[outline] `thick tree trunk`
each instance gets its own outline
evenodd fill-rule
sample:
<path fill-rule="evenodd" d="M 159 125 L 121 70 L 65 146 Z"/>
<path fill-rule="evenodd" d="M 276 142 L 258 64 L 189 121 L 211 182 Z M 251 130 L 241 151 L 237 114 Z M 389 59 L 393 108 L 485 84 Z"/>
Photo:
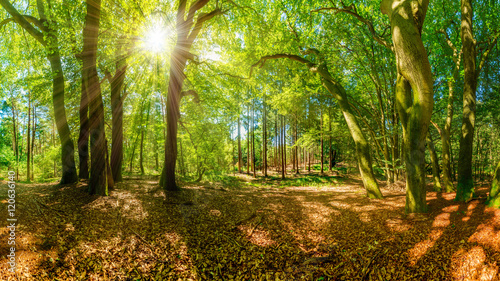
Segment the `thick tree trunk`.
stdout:
<path fill-rule="evenodd" d="M 425 49 L 421 40 L 421 31 L 427 10 L 428 0 L 420 1 L 405 0 L 401 1 L 391 0 L 382 0 L 381 9 L 383 13 L 388 15 L 390 20 L 398 71 L 396 94 L 397 103 L 403 129 L 403 141 L 405 149 L 406 175 L 407 191 L 405 213 L 419 213 L 427 211 L 425 181 L 425 143 L 433 107 L 433 82 L 431 69 Z"/>
<path fill-rule="evenodd" d="M 182 50 L 179 50 L 180 46 L 176 46 L 172 54 L 171 60 L 170 75 L 167 97 L 167 136 L 165 146 L 165 164 L 163 176 L 163 188 L 168 191 L 177 191 L 179 189 L 176 183 L 175 174 L 175 168 L 177 160 L 177 140 L 178 122 L 180 114 L 180 98 L 183 82 L 185 78 L 183 71 L 187 60 L 182 54 Z"/>
<path fill-rule="evenodd" d="M 428 148 L 430 155 L 432 166 L 433 183 L 435 191 L 440 192 L 442 188 L 441 185 L 440 180 L 440 176 L 438 159 L 434 146 L 432 139 L 429 132 L 426 139 Z"/>
<path fill-rule="evenodd" d="M 89 194 L 107 195 L 106 160 L 106 143 L 104 127 L 104 108 L 96 63 L 97 57 L 97 48 L 100 20 L 100 16 L 101 0 L 95 0 L 93 3 L 87 2 L 87 11 L 85 27 L 83 33 L 84 42 L 83 49 L 83 71 L 85 88 L 89 102 L 89 120 L 91 155 L 91 167 L 89 183 Z"/>
<path fill-rule="evenodd" d="M 463 113 L 462 126 L 462 130 L 460 136 L 460 146 L 458 164 L 458 176 L 457 191 L 455 201 L 467 201 L 474 196 L 474 183 L 472 175 L 472 156 L 476 106 L 476 89 L 477 85 L 476 64 L 476 58 L 475 41 L 473 37 L 473 28 L 472 23 L 473 15 L 472 0 L 461 0 L 461 35 L 463 47 L 464 71 Z"/>

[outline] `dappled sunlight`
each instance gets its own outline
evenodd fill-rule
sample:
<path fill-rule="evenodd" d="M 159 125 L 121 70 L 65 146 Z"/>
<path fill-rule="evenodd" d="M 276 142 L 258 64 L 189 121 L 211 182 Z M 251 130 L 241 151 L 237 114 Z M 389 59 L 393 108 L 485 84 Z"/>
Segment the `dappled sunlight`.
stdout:
<path fill-rule="evenodd" d="M 411 249 L 410 249 L 408 253 L 411 266 L 415 266 L 420 259 L 435 245 L 436 241 L 440 238 L 444 231 L 443 229 L 433 229 L 426 240 L 419 242 Z"/>
<path fill-rule="evenodd" d="M 450 225 L 450 213 L 443 213 L 438 215 L 434 218 L 433 224 L 432 222 L 432 227 L 446 227 Z"/>
<path fill-rule="evenodd" d="M 253 226 L 254 225 L 244 224 L 246 225 L 242 225 L 238 226 L 238 228 L 241 232 L 241 233 L 245 235 L 247 241 L 257 246 L 263 247 L 267 247 L 271 246 L 276 245 L 276 241 L 273 240 L 269 231 L 264 229 L 261 229 L 258 224 Z"/>
<path fill-rule="evenodd" d="M 498 265 L 495 263 L 486 262 L 486 257 L 484 249 L 480 246 L 476 246 L 469 249 L 460 249 L 453 255 L 452 260 L 452 274 L 455 279 L 460 280 L 494 280 L 494 278 L 498 272 Z"/>
<path fill-rule="evenodd" d="M 453 212 L 457 212 L 459 208 L 459 205 L 450 205 L 452 206 L 448 206 L 441 209 L 444 212 L 450 213 Z"/>
<path fill-rule="evenodd" d="M 489 223 L 485 223 L 478 226 L 475 232 L 468 240 L 468 242 L 473 243 L 477 243 L 481 245 L 487 246 L 495 250 L 500 252 L 500 227 L 497 225 Z"/>

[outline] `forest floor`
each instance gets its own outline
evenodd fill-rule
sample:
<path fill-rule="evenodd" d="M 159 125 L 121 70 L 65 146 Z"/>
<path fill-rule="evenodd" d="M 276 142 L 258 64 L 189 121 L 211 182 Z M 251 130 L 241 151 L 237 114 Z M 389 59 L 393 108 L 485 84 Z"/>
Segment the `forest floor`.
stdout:
<path fill-rule="evenodd" d="M 498 280 L 500 261 L 500 210 L 485 208 L 484 202 L 489 186 L 485 184 L 477 186 L 478 199 L 465 203 L 454 203 L 454 193 L 427 192 L 429 213 L 416 216 L 404 216 L 405 195 L 403 183 L 388 188 L 381 182 L 384 200 L 367 199 L 361 181 L 355 176 L 288 175 L 289 179 L 282 181 L 276 176 L 266 179 L 237 174 L 221 178 L 219 182 L 182 183 L 182 191 L 165 193 L 157 187 L 157 177 L 130 177 L 118 184 L 108 197 L 88 196 L 84 182 L 60 187 L 55 184 L 17 184 L 16 200 L 18 227 L 16 231 L 17 274 L 9 276 L 6 259 L 9 249 L 5 224 L 7 186 L 5 181 L 0 184 L 1 217 L 0 242 L 0 280 Z"/>

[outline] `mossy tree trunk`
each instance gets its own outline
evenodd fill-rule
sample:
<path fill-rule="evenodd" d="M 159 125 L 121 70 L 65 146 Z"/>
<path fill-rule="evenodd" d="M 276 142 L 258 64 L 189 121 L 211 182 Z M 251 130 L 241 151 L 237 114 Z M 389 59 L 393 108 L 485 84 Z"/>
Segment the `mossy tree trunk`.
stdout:
<path fill-rule="evenodd" d="M 464 71 L 463 113 L 462 124 L 462 128 L 460 136 L 460 146 L 458 164 L 458 177 L 456 201 L 467 201 L 474 196 L 474 185 L 472 173 L 472 164 L 473 142 L 475 121 L 477 76 L 476 71 L 476 58 L 475 41 L 473 37 L 473 32 L 472 21 L 473 17 L 472 0 L 461 0 L 461 35 L 463 47 Z"/>
<path fill-rule="evenodd" d="M 397 64 L 398 74 L 396 89 L 396 101 L 403 129 L 403 140 L 406 169 L 406 181 L 407 185 L 405 213 L 421 213 L 427 211 L 425 181 L 425 142 L 433 108 L 433 82 L 430 65 L 427 54 L 421 39 L 421 32 L 428 5 L 428 1 L 405 0 L 401 1 L 391 0 L 383 0 L 381 4 L 381 12 L 389 16 Z"/>

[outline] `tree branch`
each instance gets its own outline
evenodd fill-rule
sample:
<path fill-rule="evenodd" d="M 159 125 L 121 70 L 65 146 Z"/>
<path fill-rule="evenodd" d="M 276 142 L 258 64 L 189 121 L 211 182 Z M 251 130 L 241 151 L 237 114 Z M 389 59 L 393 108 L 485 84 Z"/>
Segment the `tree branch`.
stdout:
<path fill-rule="evenodd" d="M 372 22 L 366 19 L 357 13 L 356 9 L 354 5 L 354 4 L 347 6 L 343 3 L 343 8 L 331 7 L 320 8 L 315 10 L 313 10 L 309 13 L 314 13 L 322 11 L 332 10 L 336 12 L 337 13 L 341 12 L 349 14 L 353 16 L 368 27 L 369 30 L 375 40 L 382 45 L 393 52 L 393 48 L 392 44 L 388 42 L 379 35 L 375 30 Z"/>
<path fill-rule="evenodd" d="M 17 23 L 29 33 L 38 41 L 44 46 L 46 46 L 46 43 L 43 37 L 43 33 L 36 29 L 24 16 L 20 14 L 14 6 L 7 0 L 0 0 L 0 5 L 2 5 L 7 12 L 13 17 L 13 20 Z"/>
<path fill-rule="evenodd" d="M 478 69 L 476 72 L 476 80 L 479 75 L 491 51 L 496 44 L 499 36 L 500 36 L 500 31 L 496 31 L 498 32 L 493 36 L 493 38 L 490 42 L 482 55 L 481 55 L 479 64 Z"/>
<path fill-rule="evenodd" d="M 180 93 L 181 99 L 186 96 L 190 96 L 189 95 L 193 96 L 193 101 L 198 104 L 200 102 L 198 93 L 194 90 L 189 90 L 187 91 L 183 91 Z"/>
<path fill-rule="evenodd" d="M 206 13 L 202 13 L 199 15 L 197 20 L 192 30 L 187 39 L 187 44 L 191 45 L 201 30 L 202 26 L 203 28 L 203 23 L 222 13 L 222 11 L 218 8 L 216 8 L 216 9 L 207 14 Z"/>

